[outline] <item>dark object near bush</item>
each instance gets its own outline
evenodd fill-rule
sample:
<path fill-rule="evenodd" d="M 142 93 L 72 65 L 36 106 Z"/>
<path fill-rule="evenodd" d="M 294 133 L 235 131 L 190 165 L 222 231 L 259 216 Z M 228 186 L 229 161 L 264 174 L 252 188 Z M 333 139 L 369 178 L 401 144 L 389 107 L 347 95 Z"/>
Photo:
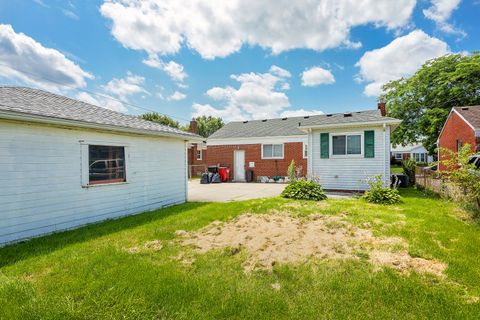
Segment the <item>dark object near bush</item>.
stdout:
<path fill-rule="evenodd" d="M 370 187 L 370 191 L 365 192 L 363 198 L 367 201 L 372 203 L 383 204 L 395 204 L 401 202 L 401 198 L 398 190 L 394 188 L 390 188 L 385 186 L 381 176 L 376 176 L 373 180 L 367 181 Z"/>
<path fill-rule="evenodd" d="M 409 180 L 409 185 L 413 186 L 416 182 L 415 175 L 416 163 L 415 161 L 411 159 L 407 159 L 407 160 L 402 161 L 402 166 L 404 173 L 408 176 Z"/>
<path fill-rule="evenodd" d="M 321 186 L 317 183 L 313 181 L 301 180 L 296 180 L 288 185 L 284 190 L 281 195 L 282 197 L 300 200 L 313 200 L 317 201 L 324 200 L 327 198 Z"/>

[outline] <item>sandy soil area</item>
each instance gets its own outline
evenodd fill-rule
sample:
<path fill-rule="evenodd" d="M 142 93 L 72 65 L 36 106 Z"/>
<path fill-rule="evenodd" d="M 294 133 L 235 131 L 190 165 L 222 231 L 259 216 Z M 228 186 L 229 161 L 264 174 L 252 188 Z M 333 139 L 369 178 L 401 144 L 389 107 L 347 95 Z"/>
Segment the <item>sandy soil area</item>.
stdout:
<path fill-rule="evenodd" d="M 321 259 L 366 259 L 375 266 L 375 270 L 386 266 L 391 267 L 401 273 L 409 273 L 413 271 L 420 273 L 431 273 L 439 276 L 443 275 L 446 265 L 439 261 L 410 256 L 407 251 L 408 245 L 402 238 L 392 237 L 375 237 L 371 230 L 357 227 L 345 221 L 344 217 L 320 215 L 314 215 L 304 218 L 296 218 L 281 214 L 267 215 L 257 215 L 245 214 L 225 223 L 215 221 L 199 231 L 189 233 L 181 230 L 176 233 L 183 245 L 193 246 L 198 253 L 204 253 L 211 250 L 229 248 L 234 253 L 244 250 L 247 252 L 247 259 L 244 264 L 245 273 L 257 269 L 271 270 L 276 263 L 292 263 L 305 262 L 312 258 Z"/>

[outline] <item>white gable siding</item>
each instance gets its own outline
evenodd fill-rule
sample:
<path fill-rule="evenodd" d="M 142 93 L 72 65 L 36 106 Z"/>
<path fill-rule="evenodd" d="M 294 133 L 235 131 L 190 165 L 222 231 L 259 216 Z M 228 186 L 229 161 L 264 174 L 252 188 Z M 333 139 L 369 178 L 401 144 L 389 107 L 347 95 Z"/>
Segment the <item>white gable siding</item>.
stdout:
<path fill-rule="evenodd" d="M 82 225 L 93 222 L 151 210 L 186 201 L 186 155 L 185 143 L 179 139 L 116 134 L 82 130 L 73 130 L 37 125 L 0 121 L 0 244 Z M 87 143 L 126 146 L 126 162 L 127 182 L 121 184 L 96 186 L 84 188 L 81 183 L 81 139 Z"/>
<path fill-rule="evenodd" d="M 311 153 L 309 155 L 309 161 L 308 166 L 311 168 L 310 175 L 319 179 L 320 183 L 325 189 L 344 190 L 368 190 L 368 184 L 364 181 L 368 178 L 372 178 L 377 175 L 381 175 L 384 179 L 386 185 L 389 185 L 390 167 L 390 128 L 388 125 L 384 131 L 383 127 L 366 127 L 337 129 L 313 130 L 309 135 L 309 141 L 312 141 Z M 362 133 L 362 156 L 332 156 L 331 151 L 332 146 L 331 139 L 332 134 L 341 134 L 345 133 Z M 364 148 L 363 134 L 365 130 L 375 130 L 375 158 L 364 158 Z M 320 159 L 320 133 L 329 133 L 330 137 L 330 157 L 327 159 Z"/>

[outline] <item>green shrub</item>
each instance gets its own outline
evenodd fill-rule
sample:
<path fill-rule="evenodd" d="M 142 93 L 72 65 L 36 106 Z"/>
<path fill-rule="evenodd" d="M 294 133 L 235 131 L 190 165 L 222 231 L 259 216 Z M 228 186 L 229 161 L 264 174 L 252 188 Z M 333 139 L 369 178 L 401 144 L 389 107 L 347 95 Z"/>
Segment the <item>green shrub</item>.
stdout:
<path fill-rule="evenodd" d="M 369 180 L 368 183 L 370 187 L 370 190 L 366 192 L 362 197 L 368 202 L 380 204 L 395 204 L 401 202 L 401 198 L 399 193 L 397 189 L 391 188 L 385 186 L 381 176 L 379 175 L 374 177 L 374 179 Z"/>
<path fill-rule="evenodd" d="M 409 185 L 411 186 L 415 185 L 416 179 L 415 175 L 416 163 L 413 159 L 409 158 L 411 159 L 404 160 L 401 162 L 404 173 L 408 176 L 409 180 Z"/>
<path fill-rule="evenodd" d="M 314 181 L 302 179 L 294 181 L 287 186 L 284 190 L 281 195 L 282 197 L 300 200 L 313 200 L 317 201 L 324 200 L 327 198 L 322 188 L 319 184 Z"/>

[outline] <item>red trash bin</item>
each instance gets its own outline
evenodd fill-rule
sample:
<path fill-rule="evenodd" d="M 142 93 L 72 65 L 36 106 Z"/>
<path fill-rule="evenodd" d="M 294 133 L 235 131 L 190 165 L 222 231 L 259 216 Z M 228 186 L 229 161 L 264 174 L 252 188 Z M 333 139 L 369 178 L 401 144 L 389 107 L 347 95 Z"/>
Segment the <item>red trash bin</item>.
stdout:
<path fill-rule="evenodd" d="M 223 182 L 227 182 L 229 179 L 229 168 L 225 167 L 219 167 L 218 171 L 220 176 L 221 181 Z"/>

